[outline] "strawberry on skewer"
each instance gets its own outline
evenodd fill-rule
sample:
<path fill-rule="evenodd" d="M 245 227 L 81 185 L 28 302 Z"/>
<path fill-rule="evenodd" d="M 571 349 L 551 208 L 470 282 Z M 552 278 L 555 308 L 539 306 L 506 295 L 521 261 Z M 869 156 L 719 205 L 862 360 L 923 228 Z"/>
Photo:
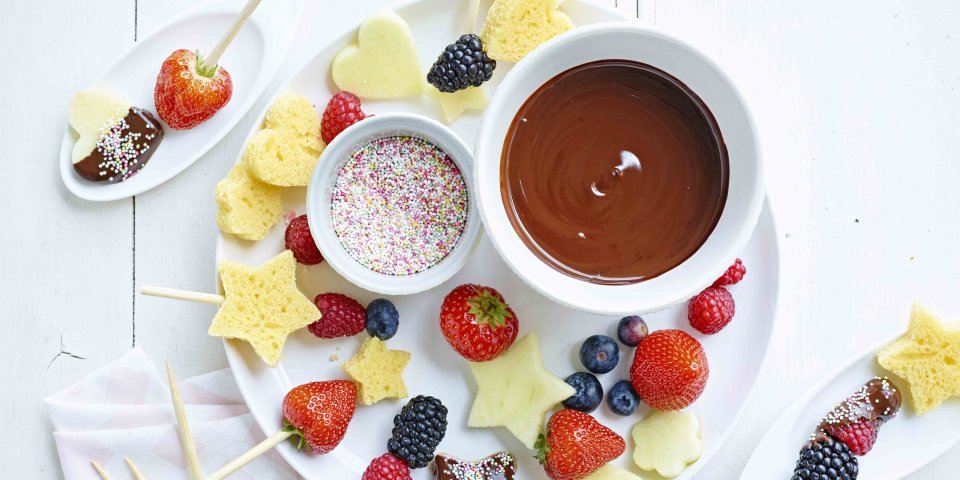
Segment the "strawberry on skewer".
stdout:
<path fill-rule="evenodd" d="M 251 461 L 291 436 L 296 435 L 300 437 L 298 448 L 308 447 L 313 454 L 326 454 L 333 450 L 344 438 L 348 426 L 354 414 L 357 402 L 357 387 L 353 382 L 345 380 L 336 380 L 309 383 L 293 388 L 284 398 L 282 404 L 284 425 L 280 430 L 206 478 L 206 480 L 221 480 L 227 477 Z"/>
<path fill-rule="evenodd" d="M 228 103 L 232 96 L 233 86 L 232 79 L 228 71 L 218 65 L 219 58 L 262 0 L 249 0 L 226 33 L 207 57 L 203 56 L 200 52 L 181 49 L 175 51 L 165 59 L 157 78 L 154 94 L 155 105 L 159 116 L 173 129 L 181 130 L 190 129 L 211 118 Z"/>

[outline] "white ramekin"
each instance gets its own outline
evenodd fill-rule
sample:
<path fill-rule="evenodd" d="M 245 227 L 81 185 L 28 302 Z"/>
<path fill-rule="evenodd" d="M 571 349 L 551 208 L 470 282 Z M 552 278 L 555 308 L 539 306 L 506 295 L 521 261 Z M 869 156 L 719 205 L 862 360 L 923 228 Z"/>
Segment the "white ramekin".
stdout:
<path fill-rule="evenodd" d="M 476 196 L 486 231 L 499 253 L 519 277 L 546 296 L 564 305 L 600 314 L 621 315 L 652 312 L 688 299 L 715 280 L 742 250 L 751 236 L 760 212 L 764 195 L 759 148 L 752 119 L 744 100 L 734 84 L 706 55 L 681 40 L 655 29 L 636 23 L 616 22 L 581 27 L 550 40 L 528 55 L 505 76 L 483 117 L 475 152 Z M 694 255 L 675 268 L 655 278 L 632 285 L 598 285 L 565 275 L 540 260 L 524 243 L 508 219 L 501 192 L 500 164 L 505 137 L 515 115 L 526 99 L 539 87 L 556 75 L 578 65 L 604 59 L 621 59 L 642 62 L 666 71 L 684 83 L 700 96 L 716 118 L 729 154 L 729 188 L 724 210 L 712 234 Z"/>
<path fill-rule="evenodd" d="M 472 157 L 469 149 L 453 131 L 436 121 L 416 114 L 391 113 L 373 116 L 357 123 L 344 130 L 325 148 L 314 170 L 307 190 L 306 207 L 311 234 L 327 262 L 341 275 L 349 281 L 369 291 L 387 295 L 402 295 L 422 292 L 438 285 L 450 278 L 467 262 L 479 241 L 481 229 L 474 193 L 475 188 L 472 176 Z M 467 223 L 459 242 L 452 252 L 438 264 L 422 272 L 408 275 L 387 275 L 370 270 L 352 258 L 341 244 L 333 228 L 331 218 L 331 195 L 339 172 L 352 152 L 374 139 L 397 135 L 412 136 L 428 141 L 446 152 L 459 169 L 467 187 L 468 199 Z"/>

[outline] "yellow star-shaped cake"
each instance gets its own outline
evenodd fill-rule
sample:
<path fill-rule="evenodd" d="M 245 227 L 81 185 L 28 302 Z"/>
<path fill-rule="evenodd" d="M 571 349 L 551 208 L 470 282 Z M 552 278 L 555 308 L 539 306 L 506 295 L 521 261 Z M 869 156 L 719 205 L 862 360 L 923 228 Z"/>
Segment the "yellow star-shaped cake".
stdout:
<path fill-rule="evenodd" d="M 477 392 L 468 419 L 469 427 L 505 427 L 527 447 L 533 449 L 547 412 L 556 405 L 576 393 L 575 389 L 544 368 L 543 364 L 539 338 L 536 332 L 530 332 L 499 357 L 491 361 L 469 364 L 477 384 Z"/>
<path fill-rule="evenodd" d="M 914 303 L 907 332 L 898 340 L 882 349 L 876 356 L 880 365 L 908 382 L 911 401 L 917 414 L 922 415 L 937 407 L 948 397 L 960 395 L 960 330 L 946 328 L 940 320 L 918 303 Z"/>
<path fill-rule="evenodd" d="M 428 83 L 425 87 L 428 96 L 439 104 L 443 113 L 445 122 L 450 123 L 454 121 L 462 115 L 466 110 L 483 110 L 488 105 L 488 97 L 482 87 L 470 87 L 453 93 L 441 92 Z"/>
<path fill-rule="evenodd" d="M 218 267 L 225 298 L 208 331 L 209 335 L 247 341 L 264 362 L 275 368 L 288 335 L 319 319 L 321 314 L 315 305 L 297 287 L 295 274 L 296 264 L 291 251 L 286 250 L 259 267 L 252 267 L 232 261 L 220 261 Z"/>
<path fill-rule="evenodd" d="M 375 337 L 371 337 L 363 343 L 358 353 L 343 365 L 344 369 L 348 376 L 358 384 L 360 401 L 365 405 L 371 405 L 381 400 L 390 398 L 397 399 L 408 397 L 408 392 L 403 377 L 403 372 L 410 359 L 410 352 L 388 349 L 385 343 Z"/>

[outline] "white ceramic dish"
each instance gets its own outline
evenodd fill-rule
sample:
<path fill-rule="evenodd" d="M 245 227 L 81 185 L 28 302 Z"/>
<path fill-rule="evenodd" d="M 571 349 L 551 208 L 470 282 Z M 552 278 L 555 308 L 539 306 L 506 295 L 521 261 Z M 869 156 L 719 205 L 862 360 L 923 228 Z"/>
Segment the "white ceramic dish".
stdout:
<path fill-rule="evenodd" d="M 788 478 L 793 471 L 800 450 L 823 416 L 837 404 L 874 376 L 888 376 L 901 388 L 904 404 L 899 415 L 880 428 L 877 443 L 867 455 L 859 458 L 859 478 L 873 480 L 892 480 L 902 478 L 916 471 L 946 452 L 960 440 L 960 402 L 951 399 L 921 418 L 916 415 L 909 404 L 906 382 L 896 378 L 876 364 L 875 355 L 880 349 L 900 337 L 898 335 L 867 350 L 826 377 L 822 383 L 812 388 L 784 411 L 760 442 L 750 457 L 740 477 L 744 480 L 767 478 Z"/>
<path fill-rule="evenodd" d="M 313 173 L 306 197 L 306 209 L 312 235 L 330 266 L 351 283 L 371 292 L 390 295 L 405 295 L 421 292 L 437 286 L 450 278 L 466 264 L 476 247 L 482 230 L 473 194 L 472 157 L 470 150 L 452 130 L 436 121 L 420 115 L 400 113 L 378 115 L 357 123 L 340 133 L 325 149 Z M 340 242 L 334 231 L 330 215 L 331 207 L 331 195 L 340 170 L 353 151 L 375 139 L 397 135 L 404 135 L 423 139 L 439 147 L 448 154 L 462 174 L 468 190 L 468 205 L 467 222 L 459 242 L 452 252 L 438 264 L 420 273 L 401 276 L 384 274 L 372 271 L 353 259 Z"/>
<path fill-rule="evenodd" d="M 655 311 L 688 299 L 708 285 L 727 268 L 750 237 L 760 212 L 764 196 L 760 158 L 754 126 L 745 102 L 736 87 L 715 63 L 697 49 L 674 37 L 638 23 L 587 26 L 554 38 L 531 53 L 507 75 L 485 113 L 481 124 L 475 159 L 477 197 L 486 230 L 500 254 L 518 275 L 543 294 L 570 307 L 601 314 L 622 315 Z M 678 266 L 655 278 L 631 285 L 599 285 L 573 278 L 549 266 L 527 247 L 512 225 L 503 203 L 500 168 L 503 144 L 512 119 L 528 97 L 551 78 L 575 66 L 602 59 L 622 59 L 638 61 L 659 68 L 676 77 L 700 96 L 718 121 L 729 156 L 729 189 L 721 218 L 708 239 L 695 254 Z"/>
<path fill-rule="evenodd" d="M 66 126 L 60 153 L 60 171 L 63 182 L 72 193 L 84 199 L 94 201 L 110 201 L 137 195 L 160 185 L 186 169 L 223 138 L 247 112 L 275 75 L 292 43 L 302 8 L 302 0 L 274 0 L 260 5 L 222 57 L 220 64 L 230 72 L 234 85 L 233 95 L 229 103 L 211 119 L 190 130 L 175 130 L 163 124 L 166 135 L 147 165 L 138 173 L 126 181 L 114 184 L 96 183 L 83 179 L 74 170 L 71 156 L 75 135 L 67 124 L 65 104 L 62 120 Z M 135 105 L 156 114 L 153 94 L 156 77 L 165 58 L 178 48 L 210 50 L 227 29 L 245 2 L 241 0 L 224 0 L 204 3 L 174 18 L 133 45 L 90 86 L 113 92 Z"/>
<path fill-rule="evenodd" d="M 448 432 L 439 450 L 465 457 L 480 457 L 501 449 L 511 449 L 519 458 L 522 479 L 544 478 L 530 452 L 503 429 L 471 429 L 465 424 L 475 387 L 466 362 L 446 344 L 437 326 L 441 300 L 454 286 L 468 282 L 487 284 L 499 290 L 519 315 L 522 333 L 535 329 L 541 335 L 545 365 L 562 377 L 581 369 L 575 353 L 584 337 L 602 332 L 613 336 L 617 317 L 590 314 L 565 307 L 542 296 L 513 274 L 487 239 L 482 237 L 474 255 L 457 274 L 437 287 L 415 295 L 391 297 L 402 317 L 399 332 L 389 343 L 390 348 L 413 352 L 405 377 L 411 395 L 427 394 L 439 397 L 450 408 Z M 703 396 L 690 409 L 703 420 L 704 456 L 678 478 L 691 479 L 706 465 L 728 437 L 750 396 L 770 338 L 779 290 L 778 237 L 770 208 L 764 208 L 752 237 L 740 254 L 749 269 L 747 279 L 733 289 L 737 304 L 737 317 L 727 329 L 711 338 L 694 333 L 702 341 L 710 361 L 711 379 Z M 350 339 L 319 340 L 305 330 L 290 336 L 278 368 L 267 368 L 244 342 L 225 341 L 227 357 L 246 402 L 261 428 L 271 434 L 280 426 L 280 401 L 292 386 L 314 380 L 344 378 L 341 365 L 355 353 L 365 334 Z M 304 478 L 322 480 L 356 479 L 371 459 L 383 453 L 393 417 L 404 403 L 387 401 L 370 407 L 359 407 L 343 443 L 329 455 L 313 456 L 297 451 L 287 442 L 277 447 L 282 455 Z M 456 38 L 470 0 L 418 0 L 398 6 L 395 11 L 409 22 L 425 70 L 443 47 Z M 283 88 L 307 96 L 322 108 L 336 90 L 329 76 L 329 63 L 336 52 L 354 39 L 356 25 L 344 25 L 343 34 L 331 33 L 331 40 Z M 298 268 L 299 287 L 309 296 L 328 291 L 344 292 L 365 304 L 379 296 L 349 283 L 325 262 L 317 266 Z M 251 243 L 220 235 L 216 258 L 259 264 L 283 249 L 283 221 L 261 242 Z M 364 111 L 377 115 L 393 112 L 421 113 L 438 119 L 440 108 L 425 97 L 385 101 L 364 101 Z M 562 7 L 578 25 L 625 19 L 617 10 L 583 0 L 567 0 Z M 652 329 L 688 328 L 684 307 L 675 307 L 645 316 Z M 603 406 L 595 412 L 596 417 L 625 437 L 645 412 L 624 419 Z M 480 112 L 471 112 L 450 126 L 469 146 L 476 143 Z M 290 189 L 284 199 L 288 216 L 305 212 L 305 189 Z M 621 362 L 615 371 L 600 377 L 606 388 L 627 375 L 632 354 L 624 349 Z M 491 94 L 511 65 L 503 63 L 486 89 Z M 626 468 L 632 463 L 627 453 L 615 461 Z M 430 477 L 424 468 L 413 473 L 416 480 Z M 651 476 L 629 467 L 646 478 Z"/>

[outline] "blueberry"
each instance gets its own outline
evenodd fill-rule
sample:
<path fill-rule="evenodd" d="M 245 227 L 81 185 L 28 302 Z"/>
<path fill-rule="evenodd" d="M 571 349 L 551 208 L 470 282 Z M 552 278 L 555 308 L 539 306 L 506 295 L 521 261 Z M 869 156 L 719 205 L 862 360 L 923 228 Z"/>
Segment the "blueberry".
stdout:
<path fill-rule="evenodd" d="M 366 313 L 366 330 L 370 336 L 376 337 L 382 340 L 387 340 L 391 338 L 396 334 L 399 324 L 399 314 L 393 303 L 385 299 L 375 299 L 367 306 Z"/>
<path fill-rule="evenodd" d="M 583 343 L 580 350 L 580 359 L 585 368 L 591 372 L 597 374 L 607 373 L 615 368 L 619 360 L 619 348 L 617 344 L 611 337 L 604 335 L 594 335 L 586 339 Z"/>
<path fill-rule="evenodd" d="M 639 402 L 639 397 L 629 380 L 623 380 L 616 383 L 610 390 L 607 397 L 607 401 L 609 406 L 614 413 L 623 416 L 628 416 L 633 414 L 637 409 Z"/>
<path fill-rule="evenodd" d="M 629 347 L 636 347 L 643 338 L 647 336 L 648 332 L 648 328 L 642 317 L 633 315 L 624 317 L 618 322 L 617 333 L 620 342 Z"/>
<path fill-rule="evenodd" d="M 562 402 L 563 407 L 587 413 L 594 411 L 601 404 L 603 397 L 603 390 L 600 382 L 593 374 L 585 372 L 577 372 L 565 378 L 565 382 L 576 389 L 576 393 L 572 396 Z"/>

